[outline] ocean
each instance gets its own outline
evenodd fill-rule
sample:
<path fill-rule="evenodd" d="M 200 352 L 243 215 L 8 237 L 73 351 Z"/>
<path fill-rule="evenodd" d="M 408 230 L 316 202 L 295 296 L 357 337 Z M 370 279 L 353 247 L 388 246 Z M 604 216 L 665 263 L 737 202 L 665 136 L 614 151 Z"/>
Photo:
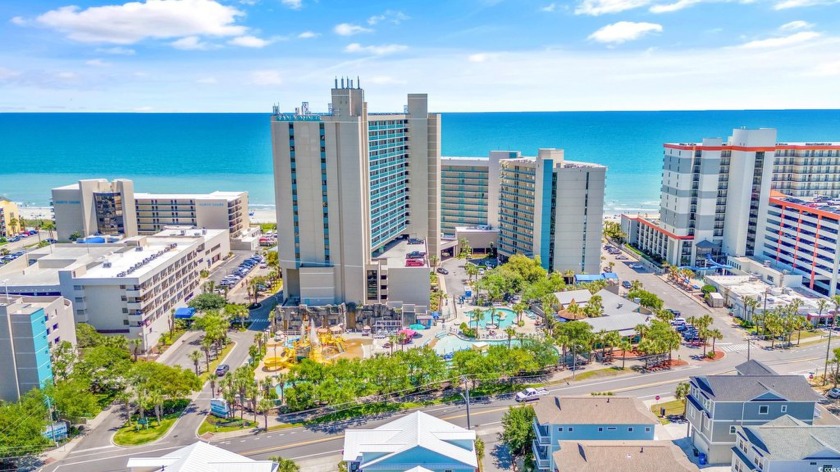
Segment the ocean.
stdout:
<path fill-rule="evenodd" d="M 131 178 L 137 192 L 208 192 L 216 190 L 248 190 L 252 207 L 274 206 L 269 114 L 4 113 L 0 115 L 0 196 L 31 206 L 48 206 L 51 188 L 86 178 Z M 777 127 L 779 141 L 840 141 L 840 110 L 757 111 L 572 112 L 443 113 L 442 121 L 442 156 L 486 156 L 490 150 L 520 150 L 525 155 L 534 155 L 539 147 L 563 148 L 567 160 L 595 162 L 607 166 L 606 213 L 658 211 L 663 142 L 696 142 L 705 137 L 727 137 L 735 127 Z"/>

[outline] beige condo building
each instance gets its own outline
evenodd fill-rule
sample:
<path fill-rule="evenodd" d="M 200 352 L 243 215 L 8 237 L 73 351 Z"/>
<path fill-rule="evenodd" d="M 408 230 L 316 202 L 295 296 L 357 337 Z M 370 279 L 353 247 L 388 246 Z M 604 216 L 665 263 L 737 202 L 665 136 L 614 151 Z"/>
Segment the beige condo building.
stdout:
<path fill-rule="evenodd" d="M 11 201 L 0 198 L 0 237 L 9 237 L 13 236 L 22 230 L 20 227 L 19 220 L 20 214 L 17 204 Z"/>

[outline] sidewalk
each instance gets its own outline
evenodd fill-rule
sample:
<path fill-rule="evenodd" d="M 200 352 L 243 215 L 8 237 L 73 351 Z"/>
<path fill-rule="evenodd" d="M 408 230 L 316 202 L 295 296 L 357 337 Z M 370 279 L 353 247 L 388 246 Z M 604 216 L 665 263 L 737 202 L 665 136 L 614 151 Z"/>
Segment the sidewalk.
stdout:
<path fill-rule="evenodd" d="M 90 431 L 98 427 L 109 418 L 114 408 L 119 408 L 119 406 L 111 406 L 102 410 L 96 417 L 87 422 L 85 426 L 87 433 L 76 437 L 70 441 L 55 449 L 44 452 L 41 456 L 45 465 L 62 460 L 71 453 L 74 448 L 86 438 Z"/>

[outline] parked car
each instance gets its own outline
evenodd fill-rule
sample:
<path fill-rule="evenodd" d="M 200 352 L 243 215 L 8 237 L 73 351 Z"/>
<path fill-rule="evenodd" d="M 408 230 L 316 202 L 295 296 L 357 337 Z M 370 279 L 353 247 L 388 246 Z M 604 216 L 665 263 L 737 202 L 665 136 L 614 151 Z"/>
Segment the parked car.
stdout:
<path fill-rule="evenodd" d="M 407 259 L 415 258 L 419 258 L 423 257 L 427 254 L 426 253 L 421 251 L 413 251 L 405 255 Z"/>
<path fill-rule="evenodd" d="M 668 308 L 666 310 L 674 315 L 675 319 L 674 321 L 678 321 L 682 320 L 684 322 L 685 320 L 681 318 L 681 313 L 680 311 Z"/>
<path fill-rule="evenodd" d="M 630 289 L 632 286 L 631 282 L 627 280 L 624 280 L 622 283 L 622 287 L 627 288 L 625 289 Z"/>
<path fill-rule="evenodd" d="M 225 375 L 225 374 L 229 372 L 230 368 L 230 366 L 226 364 L 221 364 L 215 369 L 215 374 L 220 377 Z"/>
<path fill-rule="evenodd" d="M 425 263 L 421 260 L 417 259 L 407 259 L 405 265 L 407 267 L 422 267 Z"/>
<path fill-rule="evenodd" d="M 422 239 L 414 238 L 409 238 L 408 240 L 408 244 L 412 245 L 419 244 L 423 244 L 424 241 Z"/>
<path fill-rule="evenodd" d="M 436 272 L 440 274 L 446 275 L 450 272 L 446 269 L 441 267 L 436 269 Z"/>
<path fill-rule="evenodd" d="M 829 398 L 836 399 L 840 399 L 840 387 L 835 387 L 826 392 L 826 396 Z"/>
<path fill-rule="evenodd" d="M 546 395 L 549 393 L 545 388 L 526 388 L 525 390 L 521 391 L 516 394 L 515 399 L 518 402 L 526 402 L 538 400 L 541 396 Z"/>

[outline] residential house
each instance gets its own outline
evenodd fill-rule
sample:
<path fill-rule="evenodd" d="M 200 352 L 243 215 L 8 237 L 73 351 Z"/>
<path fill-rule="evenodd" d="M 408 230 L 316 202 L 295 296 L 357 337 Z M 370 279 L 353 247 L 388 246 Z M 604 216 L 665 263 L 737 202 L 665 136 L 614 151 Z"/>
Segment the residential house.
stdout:
<path fill-rule="evenodd" d="M 738 426 L 759 426 L 786 414 L 812 425 L 815 415 L 815 405 L 820 399 L 802 375 L 711 375 L 690 377 L 690 392 L 687 398 L 687 416 L 692 443 L 698 451 L 707 455 L 709 464 L 730 463 Z"/>
<path fill-rule="evenodd" d="M 422 412 L 416 412 L 373 429 L 349 429 L 345 431 L 343 458 L 350 472 L 376 471 L 399 472 L 475 472 L 478 467 L 475 445 L 476 435 L 475 431 L 465 429 Z"/>
<path fill-rule="evenodd" d="M 760 426 L 736 426 L 736 444 L 733 448 L 732 472 L 762 471 L 769 472 L 826 471 L 840 470 L 840 425 L 820 426 L 807 424 L 788 415 L 786 415 Z"/>
<path fill-rule="evenodd" d="M 133 457 L 128 460 L 127 469 L 131 472 L 191 472 L 196 471 L 219 472 L 277 472 L 278 464 L 265 460 L 260 461 L 251 459 L 204 442 L 197 442 L 191 445 L 179 449 L 160 457 Z"/>
<path fill-rule="evenodd" d="M 698 472 L 698 467 L 690 462 L 680 448 L 670 441 L 562 441 L 560 450 L 552 454 L 556 471 L 593 472 L 616 471 L 627 472 Z"/>
<path fill-rule="evenodd" d="M 778 375 L 778 373 L 762 362 L 755 360 L 750 360 L 738 365 L 735 368 L 738 375 Z"/>
<path fill-rule="evenodd" d="M 538 470 L 556 470 L 553 453 L 561 449 L 561 441 L 575 441 L 596 440 L 600 441 L 647 440 L 654 439 L 655 426 L 659 421 L 638 399 L 629 397 L 613 397 L 582 396 L 578 397 L 545 397 L 533 405 L 536 415 L 533 426 L 537 435 L 532 446 Z"/>

